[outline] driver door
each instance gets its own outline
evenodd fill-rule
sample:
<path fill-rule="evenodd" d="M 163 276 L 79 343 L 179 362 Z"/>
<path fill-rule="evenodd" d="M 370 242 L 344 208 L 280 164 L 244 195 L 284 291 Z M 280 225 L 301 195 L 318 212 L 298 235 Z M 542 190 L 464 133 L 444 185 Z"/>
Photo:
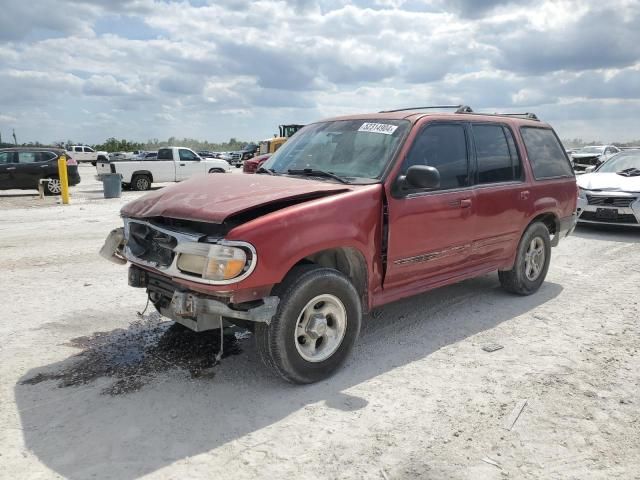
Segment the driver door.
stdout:
<path fill-rule="evenodd" d="M 466 261 L 470 254 L 475 232 L 475 205 L 471 179 L 468 130 L 464 123 L 432 123 L 423 127 L 416 137 L 404 161 L 401 174 L 405 175 L 408 168 L 414 165 L 427 165 L 437 168 L 440 174 L 440 188 L 432 190 L 411 189 L 394 192 L 389 200 L 388 208 L 389 222 L 387 271 L 384 282 L 384 290 L 397 289 L 409 294 L 431 284 L 454 277 L 466 268 Z"/>
<path fill-rule="evenodd" d="M 185 180 L 198 173 L 205 173 L 202 169 L 204 168 L 200 161 L 200 158 L 193 152 L 190 150 L 182 148 L 178 149 L 179 159 L 176 169 L 176 181 L 180 181 Z"/>

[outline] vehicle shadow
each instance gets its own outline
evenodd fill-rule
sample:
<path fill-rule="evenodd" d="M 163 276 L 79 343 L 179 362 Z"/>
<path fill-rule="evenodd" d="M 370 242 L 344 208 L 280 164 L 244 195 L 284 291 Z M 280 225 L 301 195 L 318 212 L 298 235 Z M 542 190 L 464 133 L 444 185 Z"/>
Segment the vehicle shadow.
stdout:
<path fill-rule="evenodd" d="M 322 401 L 327 408 L 350 411 L 366 408 L 369 402 L 347 391 L 352 387 L 394 369 L 425 358 L 437 350 L 493 328 L 501 323 L 531 311 L 557 297 L 563 291 L 560 285 L 548 282 L 535 295 L 523 297 L 506 294 L 500 286 L 494 273 L 388 305 L 366 318 L 359 341 L 346 365 L 335 376 L 314 385 L 292 386 L 272 376 L 260 363 L 251 338 L 241 342 L 243 354 L 224 358 L 212 377 L 190 378 L 182 369 L 167 370 L 135 393 L 113 396 L 99 393 L 110 382 L 101 377 L 79 387 L 59 388 L 52 380 L 33 385 L 23 383 L 43 373 L 60 370 L 69 360 L 30 370 L 14 388 L 26 447 L 47 466 L 65 478 L 82 479 L 89 477 L 131 479 L 148 474 L 182 459 L 206 452 L 265 428 L 312 404 Z"/>
<path fill-rule="evenodd" d="M 640 243 L 640 229 L 637 227 L 632 227 L 620 225 L 579 224 L 571 235 L 581 238 L 595 240 L 612 241 L 626 243 Z"/>
<path fill-rule="evenodd" d="M 4 194 L 0 193 L 0 199 L 5 198 L 19 198 L 26 197 L 39 198 L 39 194 L 37 191 L 34 193 L 30 193 L 8 194 Z"/>

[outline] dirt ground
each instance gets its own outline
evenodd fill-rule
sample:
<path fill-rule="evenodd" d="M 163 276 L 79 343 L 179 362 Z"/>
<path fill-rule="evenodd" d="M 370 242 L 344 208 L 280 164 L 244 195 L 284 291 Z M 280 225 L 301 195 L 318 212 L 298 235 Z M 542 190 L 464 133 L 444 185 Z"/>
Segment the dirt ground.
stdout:
<path fill-rule="evenodd" d="M 546 284 L 532 297 L 516 297 L 501 291 L 495 273 L 389 305 L 366 319 L 360 339 L 345 367 L 332 378 L 311 386 L 291 386 L 272 376 L 260 363 L 251 336 L 239 333 L 225 340 L 227 355 L 217 367 L 212 360 L 220 345 L 217 335 L 193 336 L 148 311 L 139 317 L 146 304 L 144 291 L 127 287 L 126 268 L 102 260 L 97 253 L 108 231 L 120 225 L 119 207 L 140 193 L 126 192 L 121 199 L 104 200 L 89 167 L 82 167 L 83 184 L 75 188 L 71 206 L 62 206 L 14 192 L 0 193 L 0 288 L 4 293 L 0 321 L 0 473 L 2 479 L 88 478 L 353 479 L 640 479 L 640 231 L 582 228 L 554 250 Z M 481 349 L 492 343 L 504 347 L 491 353 Z"/>

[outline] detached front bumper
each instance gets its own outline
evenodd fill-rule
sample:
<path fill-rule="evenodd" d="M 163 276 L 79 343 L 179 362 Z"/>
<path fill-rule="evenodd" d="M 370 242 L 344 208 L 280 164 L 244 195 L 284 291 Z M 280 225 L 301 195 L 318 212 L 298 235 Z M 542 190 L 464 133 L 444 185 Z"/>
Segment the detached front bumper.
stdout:
<path fill-rule="evenodd" d="M 160 313 L 164 316 L 194 331 L 203 331 L 219 328 L 222 323 L 232 324 L 242 322 L 265 323 L 269 324 L 276 313 L 280 298 L 273 296 L 268 296 L 256 301 L 237 305 L 231 304 L 228 298 L 210 296 L 189 290 L 163 275 L 145 270 L 132 264 L 129 268 L 128 282 L 130 286 L 138 288 L 146 288 L 149 298 Z"/>

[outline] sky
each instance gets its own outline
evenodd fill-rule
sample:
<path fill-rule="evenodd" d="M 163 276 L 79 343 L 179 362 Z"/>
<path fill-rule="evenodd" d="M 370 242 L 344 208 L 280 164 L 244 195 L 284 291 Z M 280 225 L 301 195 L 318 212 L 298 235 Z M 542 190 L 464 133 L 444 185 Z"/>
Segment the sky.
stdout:
<path fill-rule="evenodd" d="M 561 137 L 621 141 L 640 140 L 640 0 L 370 0 L 294 0 L 290 1 L 258 0 L 110 0 L 4 0 L 0 6 L 0 133 L 6 142 L 14 128 L 19 142 L 71 140 L 95 145 L 112 136 L 140 141 L 155 138 L 186 137 L 217 142 L 230 139 L 259 140 L 273 135 L 281 123 L 308 123 L 330 116 L 412 106 L 461 103 L 486 112 L 534 112 L 554 126 Z"/>

